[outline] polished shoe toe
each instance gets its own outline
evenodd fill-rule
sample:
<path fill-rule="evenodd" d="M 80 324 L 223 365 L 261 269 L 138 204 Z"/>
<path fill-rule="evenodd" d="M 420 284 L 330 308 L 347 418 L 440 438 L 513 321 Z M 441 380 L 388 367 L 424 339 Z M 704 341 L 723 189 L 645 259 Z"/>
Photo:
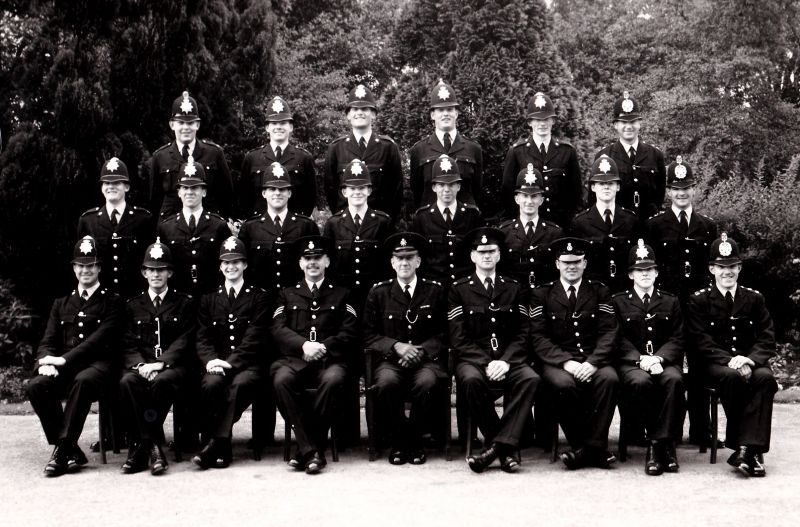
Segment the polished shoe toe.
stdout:
<path fill-rule="evenodd" d="M 398 449 L 392 451 L 388 458 L 389 463 L 393 465 L 402 465 L 406 463 L 408 459 L 407 453 L 403 451 Z"/>
<path fill-rule="evenodd" d="M 305 467 L 305 472 L 311 475 L 320 473 L 322 469 L 327 465 L 326 461 L 323 455 L 315 451 L 311 455 L 306 462 Z"/>
<path fill-rule="evenodd" d="M 678 464 L 676 449 L 673 443 L 666 444 L 664 451 L 664 472 L 677 473 L 679 470 L 679 462 Z"/>
<path fill-rule="evenodd" d="M 218 446 L 215 440 L 211 439 L 205 447 L 196 455 L 192 457 L 192 462 L 201 469 L 205 470 L 213 466 L 218 456 L 217 452 L 218 450 Z"/>
<path fill-rule="evenodd" d="M 468 466 L 473 472 L 480 473 L 490 466 L 498 456 L 499 454 L 494 444 L 477 456 L 470 456 L 467 460 Z"/>
<path fill-rule="evenodd" d="M 67 460 L 67 470 L 71 472 L 76 471 L 89 462 L 84 452 L 76 445 L 74 445 L 69 454 Z"/>
<path fill-rule="evenodd" d="M 645 461 L 645 466 L 644 470 L 647 475 L 656 476 L 661 475 L 664 471 L 664 470 L 660 454 L 660 449 L 658 444 L 650 444 L 647 449 Z"/>
<path fill-rule="evenodd" d="M 57 477 L 66 473 L 68 460 L 69 450 L 65 445 L 57 445 L 54 449 L 49 460 L 44 469 L 44 475 L 48 477 Z"/>
<path fill-rule="evenodd" d="M 763 454 L 757 453 L 752 456 L 749 461 L 750 469 L 750 477 L 766 477 L 766 468 L 764 463 Z"/>
<path fill-rule="evenodd" d="M 152 444 L 150 451 L 150 471 L 152 475 L 159 475 L 164 473 L 168 468 L 168 463 L 160 445 Z"/>
<path fill-rule="evenodd" d="M 421 448 L 417 450 L 413 451 L 410 455 L 408 459 L 409 463 L 416 465 L 420 465 L 425 463 L 427 458 L 425 452 Z"/>
<path fill-rule="evenodd" d="M 124 474 L 132 474 L 140 472 L 146 468 L 146 461 L 145 456 L 147 452 L 143 449 L 142 445 L 137 443 L 130 447 L 127 458 L 119 470 Z"/>
<path fill-rule="evenodd" d="M 736 469 L 738 473 L 746 477 L 750 476 L 752 471 L 750 463 L 753 456 L 746 446 L 741 446 L 728 458 L 727 463 Z"/>
<path fill-rule="evenodd" d="M 515 473 L 519 471 L 520 467 L 520 463 L 515 456 L 511 455 L 501 455 L 500 458 L 501 470 L 507 473 Z"/>
<path fill-rule="evenodd" d="M 587 466 L 587 461 L 585 451 L 581 448 L 576 450 L 570 450 L 563 452 L 560 456 L 560 458 L 568 470 L 575 470 Z"/>

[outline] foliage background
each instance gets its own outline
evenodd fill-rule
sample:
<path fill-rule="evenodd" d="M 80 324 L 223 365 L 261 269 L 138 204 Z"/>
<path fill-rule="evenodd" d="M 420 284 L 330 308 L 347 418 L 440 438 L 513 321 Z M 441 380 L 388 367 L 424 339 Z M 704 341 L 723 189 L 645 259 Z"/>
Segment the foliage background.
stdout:
<path fill-rule="evenodd" d="M 542 89 L 552 95 L 558 111 L 556 135 L 576 146 L 585 170 L 597 149 L 616 138 L 609 117 L 612 100 L 627 88 L 646 108 L 642 137 L 663 149 L 669 159 L 682 154 L 701 179 L 698 209 L 716 218 L 744 247 L 748 261 L 741 280 L 766 294 L 782 340 L 796 343 L 800 272 L 798 169 L 800 165 L 800 96 L 796 76 L 800 54 L 798 2 L 787 0 L 554 0 L 546 1 L 482 0 L 159 0 L 1 0 L 0 7 L 0 276 L 3 280 L 0 336 L 34 329 L 52 301 L 73 286 L 68 261 L 80 212 L 101 202 L 97 180 L 102 160 L 117 154 L 134 170 L 131 202 L 143 205 L 144 167 L 153 151 L 170 139 L 166 116 L 171 101 L 187 88 L 198 100 L 203 117 L 200 135 L 224 146 L 235 179 L 244 154 L 264 141 L 264 106 L 274 93 L 285 97 L 295 115 L 295 139 L 320 159 L 328 142 L 345 130 L 343 103 L 348 88 L 359 81 L 368 84 L 380 99 L 379 130 L 392 136 L 404 152 L 431 130 L 427 108 L 427 90 L 440 76 L 453 84 L 463 105 L 458 130 L 483 144 L 487 179 L 481 205 L 490 216 L 494 212 L 504 152 L 525 130 L 522 113 L 530 94 Z M 3 362 L 25 363 L 26 351 L 1 349 Z"/>

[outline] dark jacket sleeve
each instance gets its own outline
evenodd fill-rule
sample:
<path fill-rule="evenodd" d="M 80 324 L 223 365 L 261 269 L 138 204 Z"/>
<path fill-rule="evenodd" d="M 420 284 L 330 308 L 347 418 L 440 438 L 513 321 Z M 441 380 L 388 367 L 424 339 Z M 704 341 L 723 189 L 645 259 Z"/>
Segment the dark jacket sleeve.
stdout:
<path fill-rule="evenodd" d="M 269 321 L 268 314 L 268 299 L 266 293 L 256 287 L 254 296 L 252 300 L 250 321 L 239 344 L 225 360 L 236 370 L 242 370 L 259 364 L 258 355 L 266 349 L 266 338 Z"/>
<path fill-rule="evenodd" d="M 204 366 L 213 359 L 219 358 L 216 349 L 214 336 L 212 328 L 213 323 L 212 316 L 215 299 L 214 295 L 207 294 L 202 296 L 197 315 L 197 324 L 196 347 L 198 357 Z"/>
<path fill-rule="evenodd" d="M 618 326 L 613 306 L 609 289 L 604 285 L 600 285 L 596 288 L 598 305 L 597 340 L 596 345 L 592 353 L 587 357 L 586 361 L 599 368 L 610 364 L 616 357 L 616 345 L 618 338 Z"/>
<path fill-rule="evenodd" d="M 197 328 L 197 324 L 193 306 L 194 303 L 187 298 L 181 305 L 181 310 L 179 314 L 179 319 L 181 322 L 181 327 L 178 335 L 163 353 L 159 359 L 169 368 L 181 362 L 185 362 L 193 347 Z"/>
<path fill-rule="evenodd" d="M 342 307 L 343 315 L 338 332 L 326 338 L 322 341 L 331 357 L 338 360 L 343 360 L 347 359 L 349 354 L 354 352 L 353 348 L 358 344 L 358 338 L 359 334 L 358 329 L 359 322 L 356 312 L 349 299 L 345 298 Z"/>
<path fill-rule="evenodd" d="M 281 355 L 303 358 L 303 353 L 302 346 L 309 339 L 299 334 L 287 326 L 287 319 L 285 309 L 287 302 L 284 290 L 281 290 L 277 299 L 271 327 L 271 333 L 274 340 L 279 349 L 278 352 Z"/>
<path fill-rule="evenodd" d="M 381 334 L 382 327 L 380 315 L 381 311 L 380 300 L 380 291 L 374 288 L 369 291 L 367 296 L 363 318 L 363 331 L 365 347 L 373 349 L 385 356 L 393 352 L 393 346 L 398 340 Z"/>
<path fill-rule="evenodd" d="M 546 305 L 547 296 L 549 292 L 549 288 L 537 288 L 532 291 L 530 298 L 530 328 L 531 348 L 536 359 L 546 364 L 557 367 L 562 367 L 564 363 L 570 360 L 574 360 L 573 356 L 564 350 L 549 337 L 546 319 L 548 313 Z"/>
<path fill-rule="evenodd" d="M 114 294 L 104 300 L 107 304 L 103 319 L 95 331 L 81 343 L 62 355 L 68 363 L 80 361 L 85 362 L 92 362 L 93 360 L 110 359 L 109 357 L 102 357 L 102 355 L 115 340 L 121 337 L 124 331 L 124 306 L 121 298 Z"/>
<path fill-rule="evenodd" d="M 527 307 L 522 304 L 522 294 L 520 289 L 518 289 L 513 305 L 514 313 L 517 324 L 517 328 L 503 328 L 513 335 L 512 339 L 506 347 L 500 360 L 502 360 L 512 365 L 523 364 L 527 362 L 528 356 L 529 331 L 528 316 L 522 312 L 527 312 Z"/>
<path fill-rule="evenodd" d="M 60 311 L 60 304 L 64 299 L 56 299 L 52 304 L 45 332 L 38 346 L 37 351 L 36 360 L 49 356 L 60 356 L 61 344 L 63 342 L 62 331 L 58 318 L 58 314 Z"/>
<path fill-rule="evenodd" d="M 653 353 L 662 358 L 665 364 L 682 367 L 683 361 L 683 355 L 686 343 L 685 341 L 683 317 L 679 302 L 676 298 L 672 304 L 672 308 L 670 318 L 672 321 L 672 331 L 669 339 L 657 350 Z"/>
<path fill-rule="evenodd" d="M 464 328 L 465 320 L 463 312 L 463 301 L 456 287 L 451 287 L 448 296 L 448 324 L 450 343 L 457 358 L 464 356 L 477 357 L 482 357 L 486 355 L 480 346 L 466 336 L 467 334 Z M 489 362 L 488 357 L 481 361 L 480 365 L 485 367 Z"/>

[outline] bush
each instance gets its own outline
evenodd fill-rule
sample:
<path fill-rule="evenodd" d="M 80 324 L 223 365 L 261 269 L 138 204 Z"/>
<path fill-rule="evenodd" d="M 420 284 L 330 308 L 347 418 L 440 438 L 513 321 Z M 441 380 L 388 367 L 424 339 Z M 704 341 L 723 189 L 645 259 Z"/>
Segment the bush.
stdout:
<path fill-rule="evenodd" d="M 25 305 L 12 294 L 10 282 L 6 280 L 0 280 L 0 366 L 6 366 L 13 365 L 28 368 L 32 366 L 34 357 L 32 341 L 34 331 L 33 326 L 34 315 L 32 315 L 30 308 Z M 0 388 L 5 386 L 5 382 L 0 382 Z"/>
<path fill-rule="evenodd" d="M 0 367 L 0 400 L 4 403 L 18 403 L 26 400 L 25 386 L 30 375 L 25 368 L 18 366 L 11 366 L 7 367 Z"/>

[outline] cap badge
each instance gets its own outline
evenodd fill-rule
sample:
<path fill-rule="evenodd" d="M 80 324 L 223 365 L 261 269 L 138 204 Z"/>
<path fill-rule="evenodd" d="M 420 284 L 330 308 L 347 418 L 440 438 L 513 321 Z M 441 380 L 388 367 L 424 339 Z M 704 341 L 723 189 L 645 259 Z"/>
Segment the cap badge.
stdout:
<path fill-rule="evenodd" d="M 187 91 L 184 91 L 182 95 L 183 99 L 180 106 L 181 111 L 185 113 L 189 113 L 193 110 L 193 106 L 189 98 L 189 95 Z"/>
<path fill-rule="evenodd" d="M 626 98 L 622 103 L 622 110 L 627 113 L 629 113 L 633 110 L 634 106 L 633 101 L 631 100 Z"/>
<path fill-rule="evenodd" d="M 524 180 L 527 185 L 531 185 L 535 183 L 536 181 L 536 176 L 534 172 L 533 173 L 532 165 L 529 164 L 529 167 L 524 179 Z"/>
<path fill-rule="evenodd" d="M 452 164 L 448 158 L 446 158 L 441 160 L 440 165 L 441 170 L 445 172 L 449 172 L 452 168 Z"/>
<path fill-rule="evenodd" d="M 719 254 L 724 257 L 730 256 L 732 252 L 732 246 L 727 240 L 727 234 L 722 232 L 721 238 L 721 242 L 719 246 Z"/>
<path fill-rule="evenodd" d="M 638 246 L 636 250 L 636 255 L 637 259 L 642 260 L 648 257 L 648 251 L 646 247 L 645 248 L 644 240 L 639 238 L 638 242 Z"/>
<path fill-rule="evenodd" d="M 309 241 L 307 249 L 309 250 L 313 250 L 315 247 L 315 245 L 313 241 Z"/>
<path fill-rule="evenodd" d="M 185 166 L 184 170 L 184 174 L 188 176 L 194 176 L 197 172 L 197 170 L 193 163 L 189 163 Z"/>
<path fill-rule="evenodd" d="M 354 94 L 357 98 L 361 99 L 365 97 L 366 95 L 366 88 L 362 85 L 358 85 L 355 90 Z"/>
<path fill-rule="evenodd" d="M 163 249 L 161 245 L 157 243 L 158 244 L 154 244 L 149 253 L 151 258 L 155 259 L 159 259 L 163 257 L 164 253 Z"/>
<path fill-rule="evenodd" d="M 606 158 L 605 158 L 600 161 L 598 168 L 599 170 L 604 173 L 608 173 L 611 169 L 611 165 L 610 164 Z"/>
<path fill-rule="evenodd" d="M 119 163 L 118 159 L 115 157 L 108 161 L 108 162 L 106 166 L 107 170 L 113 172 L 119 169 Z"/>
<path fill-rule="evenodd" d="M 674 171 L 676 179 L 684 179 L 687 175 L 687 170 L 685 166 L 680 164 L 675 167 Z"/>
<path fill-rule="evenodd" d="M 93 246 L 90 239 L 84 238 L 81 242 L 80 246 L 79 247 L 80 252 L 84 254 L 89 254 L 93 251 Z"/>
<path fill-rule="evenodd" d="M 225 241 L 224 246 L 224 248 L 229 251 L 232 251 L 236 249 L 236 238 L 232 237 L 230 237 Z"/>
<path fill-rule="evenodd" d="M 357 176 L 362 174 L 363 173 L 363 169 L 359 161 L 355 160 L 351 165 L 351 172 L 352 174 Z"/>
<path fill-rule="evenodd" d="M 275 98 L 273 101 L 271 108 L 276 113 L 280 113 L 284 111 L 284 106 L 283 104 L 279 98 Z"/>
<path fill-rule="evenodd" d="M 441 84 L 437 93 L 437 97 L 440 99 L 445 100 L 449 99 L 450 95 L 451 95 L 449 91 L 446 86 L 442 84 L 442 86 Z"/>
<path fill-rule="evenodd" d="M 568 251 L 573 251 L 573 247 L 571 242 L 568 242 L 566 249 Z"/>
<path fill-rule="evenodd" d="M 535 107 L 540 108 L 542 108 L 546 106 L 546 101 L 543 94 L 539 93 L 537 93 L 535 97 L 534 102 Z"/>
<path fill-rule="evenodd" d="M 405 238 L 401 238 L 400 242 L 400 246 L 404 247 L 407 246 L 407 242 Z"/>
<path fill-rule="evenodd" d="M 284 168 L 279 164 L 275 163 L 272 168 L 272 173 L 275 177 L 280 178 L 284 176 L 285 174 Z"/>
<path fill-rule="evenodd" d="M 481 243 L 483 244 L 487 244 L 488 243 L 488 239 L 486 235 L 482 235 L 481 239 Z"/>

